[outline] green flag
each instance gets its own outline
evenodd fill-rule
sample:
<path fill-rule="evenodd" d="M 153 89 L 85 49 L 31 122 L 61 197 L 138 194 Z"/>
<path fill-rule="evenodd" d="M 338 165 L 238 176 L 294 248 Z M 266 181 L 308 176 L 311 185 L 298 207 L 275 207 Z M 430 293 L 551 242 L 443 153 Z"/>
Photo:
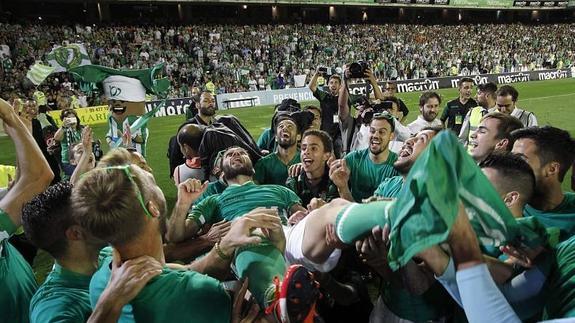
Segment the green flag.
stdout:
<path fill-rule="evenodd" d="M 458 214 L 459 203 L 463 202 L 471 224 L 482 245 L 497 247 L 506 243 L 524 243 L 530 246 L 540 245 L 547 241 L 547 234 L 543 226 L 534 219 L 527 221 L 517 221 L 512 215 L 493 186 L 460 144 L 454 134 L 448 131 L 441 131 L 431 142 L 427 148 L 419 157 L 410 171 L 405 184 L 389 215 L 390 229 L 390 247 L 388 257 L 390 267 L 394 270 L 404 265 L 416 254 L 432 246 L 447 241 L 450 230 Z"/>

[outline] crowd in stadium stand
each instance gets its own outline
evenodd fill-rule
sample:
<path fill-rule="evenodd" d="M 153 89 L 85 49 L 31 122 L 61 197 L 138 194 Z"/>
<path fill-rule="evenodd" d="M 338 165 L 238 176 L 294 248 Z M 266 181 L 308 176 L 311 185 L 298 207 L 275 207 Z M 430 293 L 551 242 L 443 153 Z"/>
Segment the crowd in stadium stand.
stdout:
<path fill-rule="evenodd" d="M 506 25 L 453 25 L 449 26 L 433 25 L 266 25 L 244 26 L 198 25 L 175 27 L 98 26 L 76 27 L 37 25 L 17 25 L 3 24 L 0 33 L 0 42 L 3 46 L 0 86 L 4 98 L 14 89 L 13 79 L 22 79 L 34 61 L 44 59 L 54 46 L 66 41 L 70 43 L 81 42 L 86 44 L 92 63 L 117 68 L 137 69 L 149 67 L 161 62 L 166 63 L 165 72 L 172 81 L 171 97 L 189 97 L 191 86 L 203 88 L 212 82 L 215 93 L 227 93 L 252 90 L 278 89 L 294 85 L 294 76 L 304 74 L 309 78 L 318 65 L 330 67 L 334 70 L 359 59 L 368 62 L 378 80 L 395 79 L 410 79 L 454 75 L 473 75 L 483 73 L 496 73 L 567 67 L 575 62 L 575 24 L 541 25 L 537 26 L 516 24 Z M 70 96 L 69 90 L 79 90 L 68 86 L 67 76 L 55 76 L 47 80 L 48 95 L 53 101 Z"/>

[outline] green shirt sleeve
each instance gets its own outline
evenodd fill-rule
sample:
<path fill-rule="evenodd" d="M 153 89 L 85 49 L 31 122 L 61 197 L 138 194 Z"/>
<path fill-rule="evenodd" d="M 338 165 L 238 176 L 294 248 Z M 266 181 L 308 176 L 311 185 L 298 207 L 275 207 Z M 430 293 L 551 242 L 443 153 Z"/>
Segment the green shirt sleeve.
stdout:
<path fill-rule="evenodd" d="M 288 177 L 288 178 L 285 185 L 288 189 L 297 194 L 297 177 Z"/>
<path fill-rule="evenodd" d="M 283 192 L 285 192 L 284 200 L 286 203 L 286 209 L 291 209 L 294 205 L 299 204 L 301 205 L 301 199 L 292 191 L 288 189 L 287 189 Z"/>
<path fill-rule="evenodd" d="M 254 169 L 255 173 L 253 177 L 253 181 L 257 184 L 261 184 L 266 182 L 265 181 L 267 177 L 265 163 L 265 157 L 257 161 L 254 167 Z"/>
<path fill-rule="evenodd" d="M 219 208 L 217 202 L 217 195 L 212 195 L 196 205 L 193 206 L 189 212 L 187 218 L 192 220 L 196 222 L 201 229 L 206 223 L 210 224 L 219 221 Z"/>
<path fill-rule="evenodd" d="M 270 149 L 271 130 L 269 127 L 262 132 L 257 141 L 257 146 L 261 149 L 271 150 Z"/>
<path fill-rule="evenodd" d="M 86 315 L 90 314 L 82 310 L 76 306 L 69 306 L 74 302 L 68 298 L 68 303 L 57 297 L 47 297 L 31 308 L 30 317 L 30 323 L 68 323 L 85 322 L 88 318 Z"/>
<path fill-rule="evenodd" d="M 4 210 L 0 209 L 0 241 L 1 241 L 10 237 L 17 229 L 16 225 L 13 223 L 9 216 Z"/>

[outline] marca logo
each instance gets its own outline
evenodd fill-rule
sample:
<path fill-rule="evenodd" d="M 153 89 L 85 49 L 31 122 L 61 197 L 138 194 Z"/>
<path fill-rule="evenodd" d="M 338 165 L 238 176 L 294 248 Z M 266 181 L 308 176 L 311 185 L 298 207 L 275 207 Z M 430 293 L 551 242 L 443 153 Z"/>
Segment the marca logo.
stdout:
<path fill-rule="evenodd" d="M 530 81 L 530 74 L 518 73 L 516 74 L 501 75 L 497 77 L 498 83 L 499 84 L 508 84 L 520 82 L 526 82 Z"/>
<path fill-rule="evenodd" d="M 538 73 L 538 79 L 541 80 L 546 80 L 559 79 L 568 78 L 568 71 L 566 70 L 558 70 L 556 71 L 548 72 L 544 72 Z"/>
<path fill-rule="evenodd" d="M 473 80 L 475 85 L 484 84 L 488 83 L 488 78 L 485 76 L 477 75 L 473 77 L 471 77 Z M 451 80 L 451 86 L 452 88 L 456 88 L 459 86 L 460 78 L 456 78 Z"/>
<path fill-rule="evenodd" d="M 435 0 L 435 4 L 441 5 L 445 5 L 449 4 L 449 0 Z"/>
<path fill-rule="evenodd" d="M 439 89 L 439 81 L 435 80 L 426 79 L 418 82 L 399 83 L 397 84 L 398 88 L 398 92 L 405 92 L 426 91 Z"/>
<path fill-rule="evenodd" d="M 527 5 L 527 2 L 523 1 L 516 1 L 515 4 L 515 6 L 523 7 Z"/>

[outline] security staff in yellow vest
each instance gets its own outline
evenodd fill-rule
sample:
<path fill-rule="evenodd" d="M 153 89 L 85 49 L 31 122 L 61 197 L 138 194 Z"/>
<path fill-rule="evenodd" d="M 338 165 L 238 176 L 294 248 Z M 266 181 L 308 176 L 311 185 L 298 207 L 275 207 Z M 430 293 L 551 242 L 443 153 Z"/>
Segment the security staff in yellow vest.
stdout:
<path fill-rule="evenodd" d="M 496 97 L 497 85 L 491 81 L 485 84 L 479 84 L 477 87 L 478 91 L 476 97 L 478 106 L 469 110 L 463 122 L 459 135 L 459 139 L 465 147 L 468 145 L 472 133 L 475 132 L 479 125 L 483 116 L 487 114 L 489 109 L 494 108 L 496 104 Z"/>

